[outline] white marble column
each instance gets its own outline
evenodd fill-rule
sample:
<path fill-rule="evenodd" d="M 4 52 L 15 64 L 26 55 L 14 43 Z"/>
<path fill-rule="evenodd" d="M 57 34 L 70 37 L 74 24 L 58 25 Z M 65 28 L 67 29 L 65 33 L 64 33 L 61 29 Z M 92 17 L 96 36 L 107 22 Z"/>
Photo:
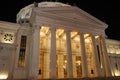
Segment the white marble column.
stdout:
<path fill-rule="evenodd" d="M 78 34 L 80 35 L 80 40 L 81 52 L 82 65 L 82 77 L 88 77 L 88 73 L 87 60 L 85 48 L 85 44 L 84 35 L 83 33 Z"/>
<path fill-rule="evenodd" d="M 33 28 L 33 46 L 32 44 L 33 48 L 31 55 L 31 61 L 30 74 L 30 78 L 29 76 L 30 80 L 37 80 L 38 72 L 38 68 L 39 62 L 38 64 L 39 58 L 39 54 L 40 50 L 39 52 L 40 47 L 39 49 L 40 35 L 40 26 L 36 25 L 34 25 Z"/>
<path fill-rule="evenodd" d="M 70 31 L 68 30 L 66 30 L 66 35 L 67 47 L 67 55 L 68 67 L 68 72 L 66 72 L 70 75 L 68 75 L 70 79 L 71 78 L 73 77 L 73 67 L 72 58 L 72 54 L 71 41 Z"/>
<path fill-rule="evenodd" d="M 112 76 L 111 68 L 109 67 L 111 66 L 109 60 L 106 46 L 104 45 L 106 45 L 105 40 L 101 35 L 101 40 L 102 48 L 102 52 L 104 61 L 105 69 L 106 76 L 108 77 Z"/>
<path fill-rule="evenodd" d="M 96 74 L 95 75 L 96 77 L 101 76 L 100 73 L 100 64 L 99 60 L 98 55 L 96 44 L 95 36 L 91 35 L 92 42 L 93 46 L 93 57 L 95 61 L 94 60 L 95 64 L 95 72 Z"/>
<path fill-rule="evenodd" d="M 56 79 L 56 30 L 53 26 L 51 29 L 51 47 L 50 60 L 50 68 L 51 72 L 50 73 L 50 78 L 55 79 Z"/>

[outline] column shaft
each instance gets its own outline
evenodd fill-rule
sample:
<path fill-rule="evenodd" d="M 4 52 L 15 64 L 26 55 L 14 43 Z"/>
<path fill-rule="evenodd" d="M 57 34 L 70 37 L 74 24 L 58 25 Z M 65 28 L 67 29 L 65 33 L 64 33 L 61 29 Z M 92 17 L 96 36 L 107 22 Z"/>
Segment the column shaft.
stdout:
<path fill-rule="evenodd" d="M 85 34 L 80 34 L 80 40 L 81 52 L 82 65 L 82 77 L 88 77 L 88 72 L 87 61 L 85 48 L 84 35 Z"/>
<path fill-rule="evenodd" d="M 38 72 L 38 68 L 39 54 L 39 49 L 40 35 L 40 27 L 38 26 L 32 26 L 34 27 L 33 38 L 33 48 L 32 52 L 31 56 L 32 54 L 31 59 L 31 66 L 30 79 L 33 80 L 37 80 Z"/>
<path fill-rule="evenodd" d="M 57 78 L 56 77 L 56 29 L 55 28 L 51 28 L 51 47 L 50 60 L 50 71 L 51 69 L 50 77 L 53 79 Z"/>
<path fill-rule="evenodd" d="M 72 54 L 71 43 L 71 39 L 70 32 L 68 31 L 66 31 L 66 35 L 67 45 L 67 54 L 68 66 L 68 73 L 70 78 L 74 77 L 73 76 L 73 69 L 72 58 Z"/>
<path fill-rule="evenodd" d="M 96 41 L 94 36 L 92 36 L 92 40 L 93 48 L 93 56 L 95 60 L 94 63 L 95 61 L 95 74 L 96 72 L 95 76 L 97 77 L 100 76 L 100 65 L 98 55 L 96 44 Z"/>
<path fill-rule="evenodd" d="M 107 50 L 105 45 L 106 43 L 105 44 L 105 40 L 101 35 L 101 41 L 102 47 L 102 51 L 104 62 L 106 75 L 107 77 L 112 76 L 110 65 L 110 63 L 108 57 Z"/>

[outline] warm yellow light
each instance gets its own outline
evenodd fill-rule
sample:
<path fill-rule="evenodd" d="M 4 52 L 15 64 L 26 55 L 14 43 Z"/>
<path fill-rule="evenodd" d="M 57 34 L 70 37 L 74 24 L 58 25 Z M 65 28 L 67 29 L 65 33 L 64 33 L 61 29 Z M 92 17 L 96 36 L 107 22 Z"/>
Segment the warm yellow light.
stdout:
<path fill-rule="evenodd" d="M 66 35 L 64 35 L 63 38 L 63 40 L 66 40 Z"/>
<path fill-rule="evenodd" d="M 49 31 L 49 27 L 42 26 L 40 31 L 40 35 L 41 37 L 45 37 L 46 35 Z"/>
<path fill-rule="evenodd" d="M 45 33 L 44 32 L 40 32 L 40 36 L 43 37 L 45 36 Z"/>
<path fill-rule="evenodd" d="M 44 26 L 41 26 L 41 30 L 44 29 Z"/>
<path fill-rule="evenodd" d="M 120 76 L 119 71 L 115 71 L 115 76 Z"/>
<path fill-rule="evenodd" d="M 120 54 L 120 49 L 118 47 L 116 50 L 116 54 Z"/>
<path fill-rule="evenodd" d="M 71 38 L 75 37 L 76 36 L 78 32 L 71 32 Z"/>
<path fill-rule="evenodd" d="M 1 41 L 0 42 L 4 43 L 13 44 L 14 42 L 14 33 L 9 32 L 5 32 L 1 37 Z"/>
<path fill-rule="evenodd" d="M 7 79 L 8 78 L 8 74 L 0 74 L 0 79 Z"/>
<path fill-rule="evenodd" d="M 85 39 L 86 44 L 87 43 L 90 43 L 90 39 Z"/>
<path fill-rule="evenodd" d="M 63 65 L 63 68 L 66 69 L 66 67 L 67 66 Z"/>
<path fill-rule="evenodd" d="M 0 42 L 4 43 L 13 44 L 15 42 L 13 41 L 7 41 L 3 40 Z"/>
<path fill-rule="evenodd" d="M 78 63 L 76 64 L 80 65 L 81 61 L 79 60 L 75 62 Z"/>
<path fill-rule="evenodd" d="M 79 36 L 77 36 L 73 39 L 77 42 L 81 41 L 80 40 Z"/>
<path fill-rule="evenodd" d="M 84 34 L 84 38 L 88 37 L 90 34 Z"/>
<path fill-rule="evenodd" d="M 65 60 L 64 63 L 67 63 L 67 60 Z"/>
<path fill-rule="evenodd" d="M 95 38 L 99 38 L 98 34 L 96 37 L 95 35 Z"/>
<path fill-rule="evenodd" d="M 64 33 L 64 29 L 57 29 L 56 33 L 59 37 L 60 36 Z"/>

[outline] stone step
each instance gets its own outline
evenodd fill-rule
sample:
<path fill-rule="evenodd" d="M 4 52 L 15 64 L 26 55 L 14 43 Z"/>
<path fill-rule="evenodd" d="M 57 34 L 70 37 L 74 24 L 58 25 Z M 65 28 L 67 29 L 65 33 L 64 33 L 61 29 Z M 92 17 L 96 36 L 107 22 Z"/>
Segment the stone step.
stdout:
<path fill-rule="evenodd" d="M 118 77 L 102 77 L 90 78 L 70 78 L 58 79 L 37 79 L 40 80 L 120 80 L 120 76 Z M 29 80 L 27 79 L 11 79 L 14 80 Z M 6 80 L 4 79 L 0 79 L 1 80 Z M 8 80 L 8 79 L 7 78 L 7 80 Z"/>

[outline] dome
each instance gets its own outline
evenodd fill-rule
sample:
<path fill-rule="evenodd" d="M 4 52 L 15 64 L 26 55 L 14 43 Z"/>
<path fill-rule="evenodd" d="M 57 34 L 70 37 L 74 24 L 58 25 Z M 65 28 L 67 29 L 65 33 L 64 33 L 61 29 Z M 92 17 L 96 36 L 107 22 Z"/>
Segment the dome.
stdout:
<path fill-rule="evenodd" d="M 38 3 L 38 7 L 63 7 L 61 6 L 65 7 L 63 6 L 69 6 L 71 5 L 61 3 L 59 2 L 40 2 L 42 3 Z"/>
<path fill-rule="evenodd" d="M 52 7 L 61 7 L 70 6 L 70 5 L 59 2 L 39 2 L 41 3 L 37 3 L 31 4 L 21 9 L 17 15 L 17 23 L 23 22 L 22 23 L 27 21 L 28 23 L 29 21 L 29 19 L 31 15 L 33 7 L 38 7 L 43 8 L 41 7 L 45 8 L 43 7 L 49 7 L 47 8 Z"/>

